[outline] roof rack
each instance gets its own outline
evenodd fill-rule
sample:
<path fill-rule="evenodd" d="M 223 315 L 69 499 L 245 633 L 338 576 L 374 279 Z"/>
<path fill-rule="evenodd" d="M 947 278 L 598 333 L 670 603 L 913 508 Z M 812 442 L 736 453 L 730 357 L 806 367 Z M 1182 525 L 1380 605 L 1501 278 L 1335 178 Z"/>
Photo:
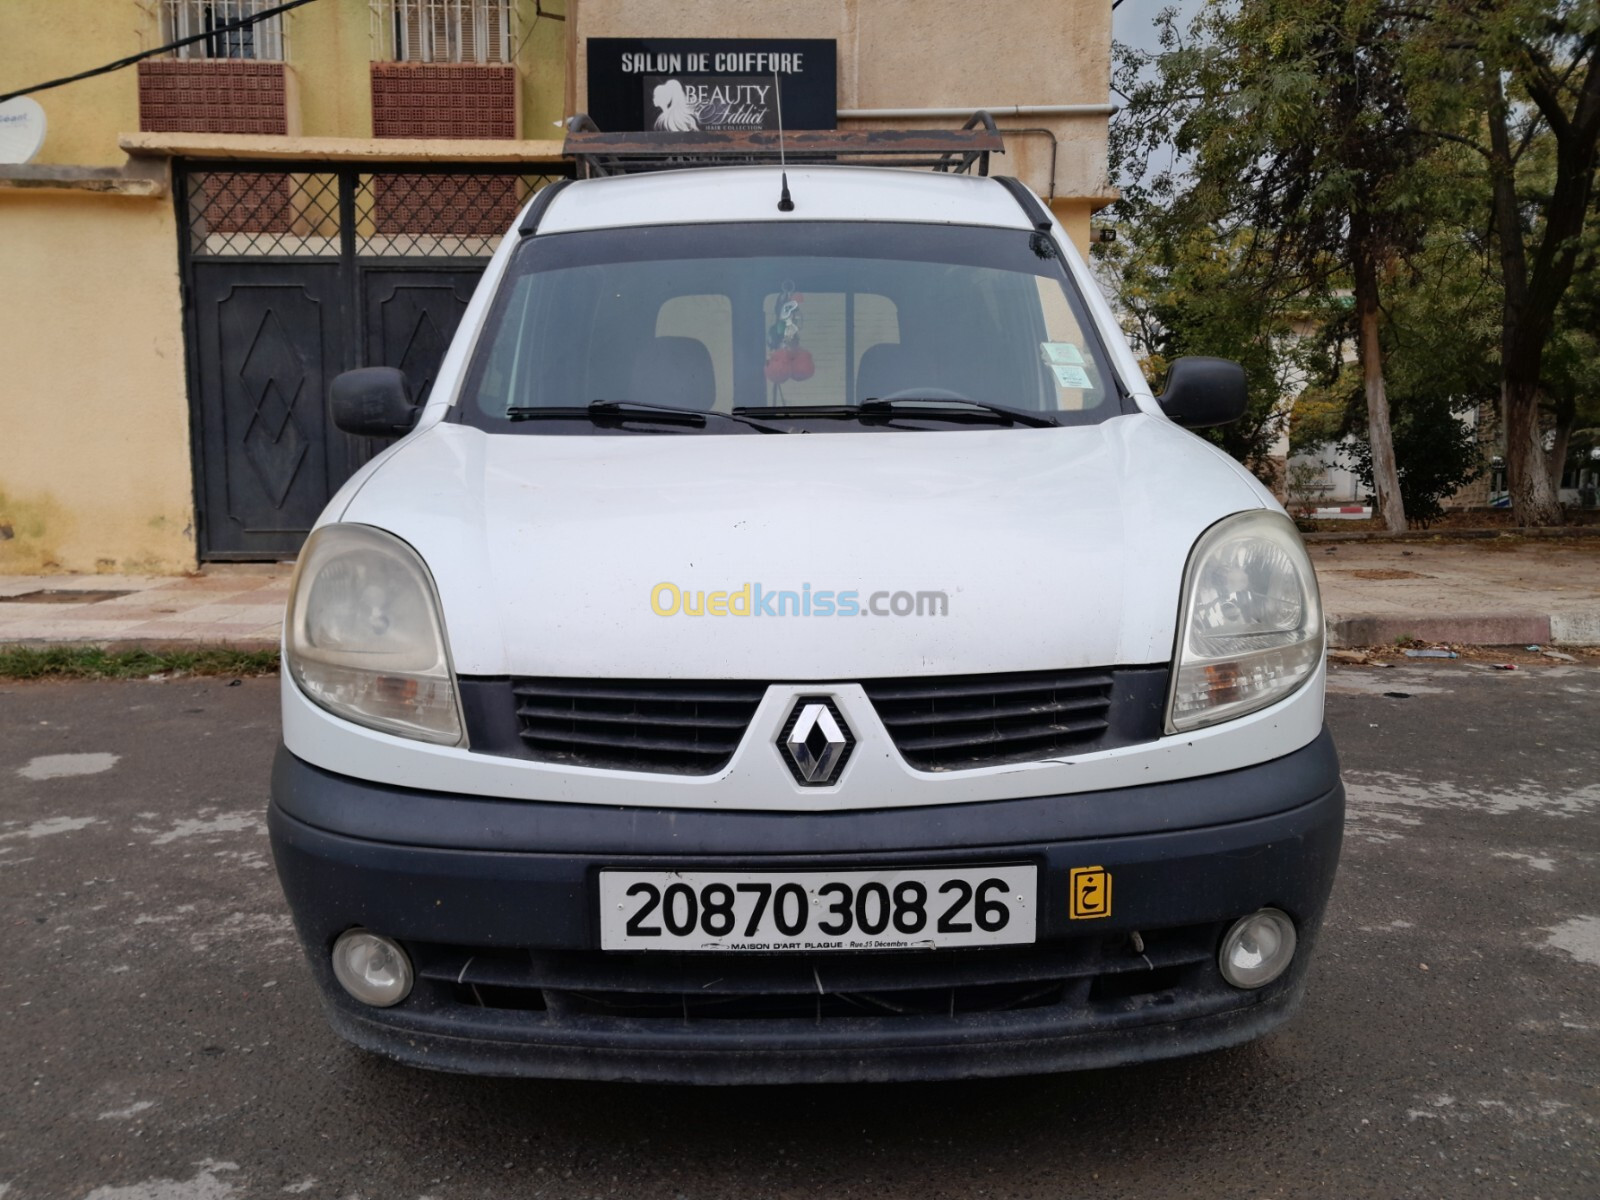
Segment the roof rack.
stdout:
<path fill-rule="evenodd" d="M 578 177 L 584 178 L 690 167 L 779 163 L 780 139 L 777 130 L 727 131 L 676 131 L 602 132 L 586 113 L 568 118 L 563 154 L 576 160 Z M 928 169 L 944 172 L 988 174 L 990 153 L 1004 153 L 1004 141 L 988 111 L 977 111 L 960 130 L 793 130 L 784 132 L 782 150 L 789 164 L 844 163 L 851 165 L 887 165 Z"/>

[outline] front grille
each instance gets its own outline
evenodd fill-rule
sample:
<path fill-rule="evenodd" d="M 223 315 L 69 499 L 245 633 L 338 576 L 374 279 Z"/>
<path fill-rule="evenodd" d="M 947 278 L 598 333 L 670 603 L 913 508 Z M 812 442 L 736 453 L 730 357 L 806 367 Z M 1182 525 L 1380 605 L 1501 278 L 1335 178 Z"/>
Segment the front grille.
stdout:
<path fill-rule="evenodd" d="M 726 766 L 747 730 L 768 685 L 763 682 L 699 680 L 505 679 L 462 677 L 458 682 L 472 750 L 555 763 L 633 771 L 709 776 Z M 1078 754 L 1156 740 L 1161 736 L 1168 677 L 1165 665 L 1017 673 L 867 680 L 861 683 L 901 755 L 911 766 L 928 771 L 959 770 Z"/>
<path fill-rule="evenodd" d="M 1036 760 L 1098 747 L 1108 730 L 1116 672 L 1102 669 L 864 681 L 863 686 L 900 753 L 910 765 L 929 772 Z"/>
<path fill-rule="evenodd" d="M 766 689 L 764 684 L 711 681 L 641 681 L 537 678 L 512 680 L 519 736 L 531 759 L 580 766 L 694 775 L 714 774 L 729 763 Z"/>
<path fill-rule="evenodd" d="M 1109 935 L 1027 946 L 936 951 L 843 952 L 824 955 L 712 953 L 608 953 L 589 951 L 487 950 L 428 944 L 411 946 L 421 983 L 418 1003 L 431 1007 L 463 1006 L 546 1014 L 550 1018 L 579 1016 L 672 1021 L 955 1017 L 1066 1005 L 1095 1017 L 1148 1012 L 1175 1003 L 1180 994 L 1224 989 L 1212 961 L 1222 926 L 1206 924 L 1143 932 L 1137 943 L 1127 935 Z"/>

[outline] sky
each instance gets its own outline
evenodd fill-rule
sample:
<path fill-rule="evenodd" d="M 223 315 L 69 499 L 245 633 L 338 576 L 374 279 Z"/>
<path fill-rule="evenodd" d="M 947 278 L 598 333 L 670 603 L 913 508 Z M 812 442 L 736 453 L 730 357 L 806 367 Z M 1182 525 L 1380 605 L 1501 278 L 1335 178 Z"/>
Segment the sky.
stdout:
<path fill-rule="evenodd" d="M 1179 11 L 1180 25 L 1186 24 L 1207 0 L 1123 0 L 1113 11 L 1113 40 L 1126 43 L 1148 52 L 1154 52 L 1160 48 L 1154 19 L 1164 8 L 1173 7 Z M 1121 104 L 1121 98 L 1114 94 L 1109 98 L 1113 104 Z"/>
<path fill-rule="evenodd" d="M 1158 49 L 1154 20 L 1157 14 L 1167 7 L 1177 7 L 1184 22 L 1200 8 L 1204 0 L 1124 0 L 1113 12 L 1113 36 L 1115 40 L 1128 43 L 1149 52 Z"/>

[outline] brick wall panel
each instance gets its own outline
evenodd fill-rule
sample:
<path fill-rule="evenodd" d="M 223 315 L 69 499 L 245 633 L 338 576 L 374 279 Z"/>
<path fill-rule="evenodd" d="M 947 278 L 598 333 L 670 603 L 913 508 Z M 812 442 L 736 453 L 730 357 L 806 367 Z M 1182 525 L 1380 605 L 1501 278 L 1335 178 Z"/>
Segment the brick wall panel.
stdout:
<path fill-rule="evenodd" d="M 375 63 L 371 64 L 374 136 L 380 138 L 438 137 L 451 139 L 516 138 L 516 111 L 515 67 L 462 64 Z"/>
<path fill-rule="evenodd" d="M 477 139 L 516 138 L 517 123 L 515 67 L 498 65 L 389 63 L 372 63 L 373 136 L 380 138 Z M 514 179 L 509 177 L 396 175 L 375 177 L 372 194 L 374 227 L 380 233 L 446 236 L 493 236 L 502 233 L 520 206 Z"/>
<path fill-rule="evenodd" d="M 148 59 L 137 64 L 141 131 L 285 135 L 289 131 L 284 63 L 218 59 Z"/>

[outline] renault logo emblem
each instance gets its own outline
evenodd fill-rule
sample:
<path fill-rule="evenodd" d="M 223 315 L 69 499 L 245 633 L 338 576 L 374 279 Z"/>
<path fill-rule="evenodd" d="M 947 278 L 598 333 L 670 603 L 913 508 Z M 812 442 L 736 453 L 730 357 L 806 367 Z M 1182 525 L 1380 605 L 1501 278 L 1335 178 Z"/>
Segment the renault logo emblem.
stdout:
<path fill-rule="evenodd" d="M 833 700 L 826 697 L 801 697 L 796 702 L 779 740 L 780 748 L 797 781 L 804 786 L 824 786 L 837 781 L 855 741 Z"/>

